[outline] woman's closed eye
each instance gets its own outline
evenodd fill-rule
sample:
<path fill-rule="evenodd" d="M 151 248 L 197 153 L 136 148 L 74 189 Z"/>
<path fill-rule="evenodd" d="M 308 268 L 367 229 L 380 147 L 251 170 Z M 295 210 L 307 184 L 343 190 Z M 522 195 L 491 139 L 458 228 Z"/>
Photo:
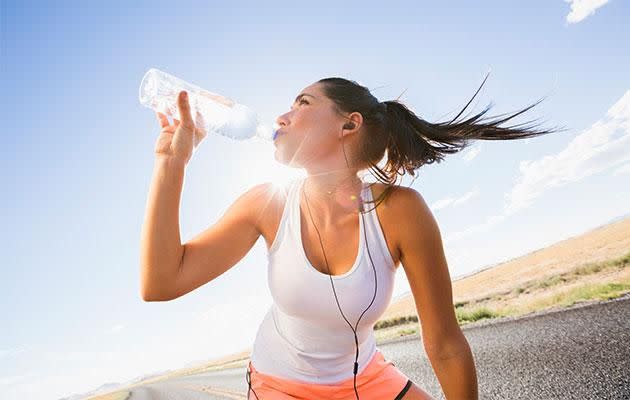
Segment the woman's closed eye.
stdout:
<path fill-rule="evenodd" d="M 306 102 L 306 100 L 302 98 L 302 100 L 301 98 L 298 102 L 298 105 L 301 105 L 302 103 L 309 104 L 307 100 Z M 293 106 L 291 106 L 291 109 L 293 109 Z"/>

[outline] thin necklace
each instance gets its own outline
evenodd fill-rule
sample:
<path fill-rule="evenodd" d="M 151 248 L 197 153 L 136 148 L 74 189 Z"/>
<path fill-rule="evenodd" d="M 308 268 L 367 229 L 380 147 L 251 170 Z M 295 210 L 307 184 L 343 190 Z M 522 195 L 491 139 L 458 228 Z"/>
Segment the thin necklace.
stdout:
<path fill-rule="evenodd" d="M 325 192 L 327 195 L 331 195 L 335 193 L 340 189 L 344 187 L 340 186 L 337 186 L 337 187 L 331 190 L 326 190 L 322 191 Z M 363 188 L 363 182 L 361 182 L 361 191 Z M 323 192 L 321 191 L 320 191 L 321 194 Z M 348 179 L 352 179 L 352 176 L 351 178 Z"/>

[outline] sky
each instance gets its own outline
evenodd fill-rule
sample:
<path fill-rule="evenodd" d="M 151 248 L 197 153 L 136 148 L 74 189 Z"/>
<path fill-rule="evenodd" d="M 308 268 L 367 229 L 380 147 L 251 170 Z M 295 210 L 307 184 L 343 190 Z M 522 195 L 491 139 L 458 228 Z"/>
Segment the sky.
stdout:
<path fill-rule="evenodd" d="M 48 2 L 3 0 L 1 4 L 2 159 L 2 206 L 0 304 L 0 399 L 56 399 L 158 371 L 178 368 L 251 348 L 258 326 L 272 301 L 267 284 L 266 246 L 262 237 L 237 265 L 211 282 L 171 302 L 145 302 L 140 298 L 139 261 L 140 235 L 153 167 L 154 147 L 160 128 L 152 110 L 139 104 L 138 87 L 148 68 L 157 68 L 252 108 L 269 124 L 289 109 L 292 101 L 303 88 L 324 77 L 341 76 L 367 86 L 380 101 L 399 99 L 424 120 L 435 122 L 454 117 L 473 95 L 489 71 L 489 78 L 467 112 L 478 112 L 492 102 L 488 116 L 517 111 L 547 95 L 544 101 L 510 123 L 538 120 L 543 128 L 566 127 L 564 132 L 518 141 L 478 141 L 444 161 L 419 168 L 416 179 L 406 175 L 400 183 L 420 192 L 439 223 L 451 278 L 510 259 L 592 229 L 630 211 L 630 54 L 628 50 L 630 3 L 621 0 L 435 2 L 415 1 L 363 2 L 244 2 L 170 1 Z M 238 196 L 256 184 L 270 182 L 283 184 L 306 173 L 277 163 L 272 143 L 239 141 L 211 133 L 202 143 L 187 166 L 180 210 L 180 230 L 183 243 L 212 226 Z M 394 298 L 410 291 L 403 268 L 397 270 Z"/>

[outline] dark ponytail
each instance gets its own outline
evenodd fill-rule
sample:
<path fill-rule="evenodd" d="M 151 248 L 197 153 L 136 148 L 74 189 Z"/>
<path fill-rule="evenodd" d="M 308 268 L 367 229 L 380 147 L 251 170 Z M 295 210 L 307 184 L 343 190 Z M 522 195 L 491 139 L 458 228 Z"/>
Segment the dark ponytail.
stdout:
<path fill-rule="evenodd" d="M 365 135 L 358 148 L 360 161 L 375 173 L 378 180 L 389 186 L 374 202 L 383 201 L 394 187 L 398 175 L 403 176 L 406 172 L 415 177 L 415 170 L 424 165 L 442 161 L 446 155 L 456 153 L 469 145 L 471 140 L 514 140 L 532 137 L 565 130 L 534 130 L 535 125 L 527 126 L 530 122 L 506 127 L 498 126 L 525 112 L 541 102 L 544 98 L 518 112 L 505 116 L 501 114 L 491 119 L 480 118 L 493 106 L 489 104 L 483 111 L 467 119 L 456 121 L 468 107 L 483 86 L 488 77 L 487 75 L 480 87 L 463 109 L 450 121 L 431 123 L 419 117 L 398 100 L 379 102 L 367 88 L 353 81 L 335 77 L 322 79 L 318 82 L 323 83 L 324 92 L 337 106 L 343 112 L 360 112 L 364 118 Z M 377 165 L 384 157 L 387 152 L 387 161 L 382 169 Z"/>

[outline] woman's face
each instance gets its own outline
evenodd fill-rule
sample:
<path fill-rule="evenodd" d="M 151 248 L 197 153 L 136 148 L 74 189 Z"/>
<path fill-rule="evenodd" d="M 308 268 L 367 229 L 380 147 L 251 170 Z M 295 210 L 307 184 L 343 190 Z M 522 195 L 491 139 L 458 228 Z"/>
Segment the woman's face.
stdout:
<path fill-rule="evenodd" d="M 276 149 L 275 158 L 280 162 L 289 166 L 302 167 L 310 167 L 331 164 L 341 155 L 342 159 L 340 134 L 343 126 L 347 121 L 335 111 L 334 104 L 331 100 L 325 97 L 320 84 L 315 83 L 303 89 L 298 95 L 288 112 L 279 116 L 275 121 L 279 126 L 279 131 L 274 142 Z M 347 152 L 347 140 L 345 144 Z"/>

